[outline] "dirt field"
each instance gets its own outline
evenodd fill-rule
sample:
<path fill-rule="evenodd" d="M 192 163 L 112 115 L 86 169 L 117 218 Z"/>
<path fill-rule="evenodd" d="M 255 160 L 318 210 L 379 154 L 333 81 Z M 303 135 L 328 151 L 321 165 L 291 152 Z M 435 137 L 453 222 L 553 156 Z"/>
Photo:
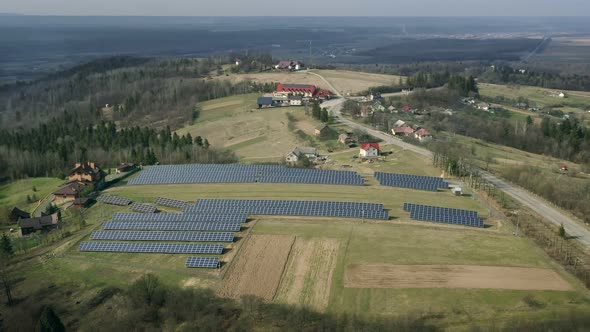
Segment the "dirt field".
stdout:
<path fill-rule="evenodd" d="M 345 288 L 456 288 L 489 289 L 532 290 L 544 290 L 567 291 L 573 288 L 556 272 L 550 269 L 536 268 L 506 267 L 454 265 L 399 265 L 377 264 L 354 264 L 347 267 L 345 278 Z"/>
<path fill-rule="evenodd" d="M 398 85 L 400 77 L 393 75 L 379 74 L 358 72 L 341 70 L 318 70 L 316 72 L 328 80 L 338 91 L 344 95 L 351 94 L 355 94 L 367 90 L 372 87 L 388 85 Z"/>
<path fill-rule="evenodd" d="M 333 275 L 336 265 L 338 252 L 340 245 L 340 241 L 336 239 L 325 239 L 317 238 L 311 239 L 297 238 L 293 246 L 283 279 L 281 280 L 281 284 L 275 300 L 279 302 L 291 304 L 297 304 L 308 307 L 317 311 L 324 311 L 328 305 L 331 291 Z"/>
<path fill-rule="evenodd" d="M 276 292 L 295 238 L 294 236 L 258 235 L 252 235 L 242 246 L 239 253 L 227 272 L 226 276 L 219 290 L 219 295 L 224 297 L 235 298 L 239 298 L 244 295 L 253 295 L 268 301 L 272 300 Z"/>

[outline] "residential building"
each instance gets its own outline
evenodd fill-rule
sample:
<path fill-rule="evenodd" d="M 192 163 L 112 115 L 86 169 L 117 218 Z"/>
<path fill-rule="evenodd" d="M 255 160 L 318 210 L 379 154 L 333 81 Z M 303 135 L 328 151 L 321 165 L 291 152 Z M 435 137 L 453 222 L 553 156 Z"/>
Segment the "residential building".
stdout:
<path fill-rule="evenodd" d="M 373 107 L 372 109 L 371 105 L 366 105 L 361 108 L 360 115 L 363 118 L 367 118 L 372 116 L 374 112 Z"/>
<path fill-rule="evenodd" d="M 403 127 L 407 126 L 406 122 L 402 120 L 397 120 L 394 124 L 393 126 L 396 127 Z"/>
<path fill-rule="evenodd" d="M 136 165 L 132 163 L 125 162 L 116 167 L 116 174 L 125 173 L 135 169 L 136 167 Z"/>
<path fill-rule="evenodd" d="M 478 103 L 477 106 L 478 109 L 486 111 L 490 111 L 489 110 L 491 106 L 489 103 L 481 102 L 482 103 Z"/>
<path fill-rule="evenodd" d="M 414 133 L 416 139 L 417 139 L 422 142 L 428 141 L 432 139 L 432 135 L 425 129 L 423 128 L 419 129 Z"/>
<path fill-rule="evenodd" d="M 361 144 L 360 152 L 359 153 L 359 157 L 364 158 L 375 158 L 379 156 L 379 144 L 377 143 L 363 143 L 365 144 Z"/>
<path fill-rule="evenodd" d="M 12 223 L 16 223 L 17 222 L 21 219 L 27 219 L 31 217 L 29 213 L 18 208 L 19 207 L 15 207 L 11 210 L 10 214 L 9 219 Z"/>
<path fill-rule="evenodd" d="M 352 132 L 346 132 L 348 133 L 343 133 L 339 135 L 338 142 L 342 144 L 350 146 L 350 145 L 355 143 Z"/>
<path fill-rule="evenodd" d="M 61 187 L 56 191 L 52 193 L 54 196 L 54 201 L 59 203 L 67 201 L 75 200 L 75 199 L 80 197 L 80 193 L 84 190 L 85 186 L 83 182 L 71 182 Z"/>
<path fill-rule="evenodd" d="M 103 184 L 104 180 L 105 173 L 93 162 L 86 162 L 82 163 L 76 163 L 74 168 L 70 171 L 68 178 L 68 182 L 87 182 L 95 184 Z"/>
<path fill-rule="evenodd" d="M 291 106 L 301 106 L 302 104 L 302 97 L 298 95 L 294 95 L 289 97 L 289 102 Z"/>
<path fill-rule="evenodd" d="M 314 161 L 318 156 L 317 151 L 317 149 L 310 147 L 296 147 L 293 151 L 289 152 L 286 157 L 286 161 L 290 163 L 294 163 L 298 162 L 301 157 L 302 156 L 303 156 L 307 157 L 310 161 Z"/>
<path fill-rule="evenodd" d="M 325 137 L 329 136 L 332 131 L 332 130 L 328 125 L 324 124 L 315 129 L 314 131 L 314 135 L 320 137 Z"/>
<path fill-rule="evenodd" d="M 60 216 L 58 212 L 53 214 L 34 218 L 21 219 L 19 223 L 21 230 L 22 236 L 33 233 L 37 231 L 48 231 L 57 228 L 60 220 Z"/>
<path fill-rule="evenodd" d="M 391 130 L 393 135 L 396 136 L 408 136 L 414 133 L 414 129 L 410 128 L 412 127 L 405 126 L 401 126 L 403 127 L 396 127 L 392 129 Z"/>
<path fill-rule="evenodd" d="M 296 71 L 304 69 L 304 65 L 302 62 L 294 60 L 282 60 L 284 61 L 280 61 L 276 66 L 275 64 L 275 69 L 284 70 L 289 70 Z"/>
<path fill-rule="evenodd" d="M 276 96 L 281 96 L 298 95 L 307 98 L 312 98 L 316 92 L 317 89 L 316 86 L 307 84 L 283 84 L 279 83 L 274 94 Z"/>

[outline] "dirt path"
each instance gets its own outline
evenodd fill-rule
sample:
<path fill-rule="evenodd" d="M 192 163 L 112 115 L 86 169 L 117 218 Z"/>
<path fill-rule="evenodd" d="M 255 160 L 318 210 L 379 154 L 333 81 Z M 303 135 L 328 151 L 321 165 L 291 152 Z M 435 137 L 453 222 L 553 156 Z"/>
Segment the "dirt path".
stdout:
<path fill-rule="evenodd" d="M 550 269 L 513 267 L 477 266 L 445 265 L 400 265 L 378 264 L 355 264 L 347 267 L 344 284 L 346 288 L 455 288 L 488 289 L 533 290 L 545 290 L 568 291 L 573 288 L 556 272 Z"/>
<path fill-rule="evenodd" d="M 293 244 L 295 240 L 295 236 L 285 235 L 251 235 L 242 246 L 239 253 L 227 272 L 224 280 L 219 290 L 219 295 L 224 297 L 235 298 L 239 298 L 244 295 L 254 295 L 270 302 L 275 295 L 277 289 Z"/>
<path fill-rule="evenodd" d="M 336 239 L 309 239 L 297 238 L 294 245 L 279 289 L 275 301 L 283 303 L 301 305 L 317 311 L 324 311 L 328 306 L 330 297 L 333 275 L 336 264 L 340 246 L 340 242 Z"/>

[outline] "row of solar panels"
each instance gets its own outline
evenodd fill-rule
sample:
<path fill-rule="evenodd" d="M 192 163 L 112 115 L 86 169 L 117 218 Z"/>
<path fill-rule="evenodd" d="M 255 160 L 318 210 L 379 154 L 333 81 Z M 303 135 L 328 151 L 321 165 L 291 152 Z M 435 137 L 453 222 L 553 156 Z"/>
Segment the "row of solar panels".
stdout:
<path fill-rule="evenodd" d="M 314 183 L 360 185 L 364 183 L 362 177 L 355 172 L 330 170 L 304 169 L 290 168 L 280 165 L 207 164 L 194 164 L 190 165 L 170 165 L 152 166 L 143 171 L 136 177 L 129 181 L 130 185 L 153 184 L 203 183 L 211 183 L 262 182 L 273 183 L 277 182 L 286 183 Z"/>
<path fill-rule="evenodd" d="M 103 230 L 91 232 L 90 240 L 104 240 L 127 241 L 162 241 L 185 242 L 233 242 L 235 237 L 234 233 L 228 232 L 181 232 L 159 231 L 118 231 Z"/>
<path fill-rule="evenodd" d="M 97 199 L 97 201 L 107 204 L 123 206 L 126 206 L 132 203 L 132 201 L 126 198 L 117 196 L 109 195 L 100 195 Z"/>
<path fill-rule="evenodd" d="M 327 201 L 288 200 L 265 200 L 243 199 L 199 199 L 194 206 L 205 207 L 247 207 L 254 206 L 277 207 L 310 208 L 337 209 L 364 210 L 374 210 L 379 211 L 384 209 L 383 204 L 379 203 L 351 202 Z M 186 208 L 190 210 L 191 206 Z"/>
<path fill-rule="evenodd" d="M 161 197 L 157 197 L 154 203 L 158 205 L 174 208 L 181 209 L 185 207 L 188 203 L 184 201 L 167 198 Z"/>
<path fill-rule="evenodd" d="M 81 242 L 80 247 L 80 251 L 97 252 L 114 252 L 137 253 L 152 253 L 175 254 L 206 254 L 221 255 L 225 247 L 221 244 L 198 244 L 154 243 L 147 243 L 137 242 L 133 243 L 121 242 L 102 242 L 96 241 L 94 242 Z"/>
<path fill-rule="evenodd" d="M 410 212 L 410 217 L 415 220 L 428 221 L 442 223 L 453 224 L 474 227 L 484 227 L 484 223 L 476 211 L 458 209 L 442 207 L 424 205 L 409 203 L 404 203 L 404 210 Z"/>
<path fill-rule="evenodd" d="M 134 221 L 117 222 L 113 221 L 108 221 L 103 224 L 103 229 L 108 230 L 135 230 L 158 231 L 199 231 L 232 232 L 239 232 L 241 228 L 241 224 L 237 223 L 205 222 L 156 222 Z"/>
<path fill-rule="evenodd" d="M 158 211 L 156 207 L 150 205 L 133 202 L 129 207 L 132 211 L 143 213 L 155 213 Z"/>
<path fill-rule="evenodd" d="M 440 188 L 446 189 L 450 185 L 441 178 L 426 176 L 421 176 L 404 174 L 376 172 L 374 175 L 381 185 L 388 186 L 420 190 L 431 191 L 436 191 Z"/>
<path fill-rule="evenodd" d="M 121 222 L 141 221 L 146 222 L 209 222 L 232 223 L 236 223 L 241 224 L 247 221 L 248 214 L 244 211 L 240 211 L 236 213 L 223 212 L 219 213 L 165 213 L 149 214 L 135 213 L 117 212 L 113 214 L 112 221 Z"/>

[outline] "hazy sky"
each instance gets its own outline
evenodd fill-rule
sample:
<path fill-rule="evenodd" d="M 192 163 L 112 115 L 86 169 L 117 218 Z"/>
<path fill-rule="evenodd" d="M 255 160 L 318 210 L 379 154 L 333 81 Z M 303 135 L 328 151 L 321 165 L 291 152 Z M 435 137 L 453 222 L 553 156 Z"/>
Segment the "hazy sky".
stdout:
<path fill-rule="evenodd" d="M 130 15 L 183 16 L 360 16 L 590 16 L 590 0 L 419 0 L 300 0 L 296 1 L 266 0 L 0 0 L 0 12 L 40 15 Z"/>

